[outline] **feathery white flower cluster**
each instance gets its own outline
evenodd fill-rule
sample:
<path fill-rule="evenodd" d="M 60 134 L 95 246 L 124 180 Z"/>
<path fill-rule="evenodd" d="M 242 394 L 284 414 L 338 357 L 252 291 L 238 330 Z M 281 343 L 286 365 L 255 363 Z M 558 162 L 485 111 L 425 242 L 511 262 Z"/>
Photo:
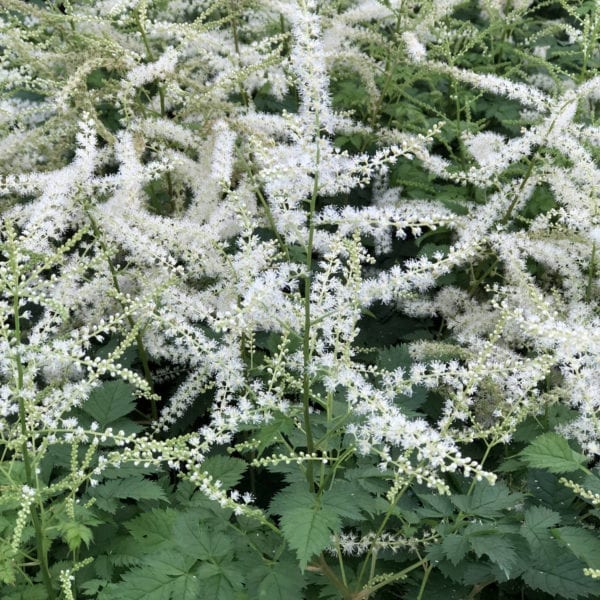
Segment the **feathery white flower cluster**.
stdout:
<path fill-rule="evenodd" d="M 596 161 L 600 132 L 581 118 L 582 105 L 600 98 L 600 77 L 574 83 L 555 93 L 496 75 L 479 73 L 439 61 L 431 25 L 451 13 L 457 1 L 434 2 L 432 10 L 407 17 L 398 3 L 363 0 L 331 8 L 328 3 L 264 1 L 219 20 L 204 13 L 192 24 L 179 24 L 169 10 L 140 1 L 112 1 L 80 6 L 70 16 L 75 30 L 86 33 L 95 52 L 105 35 L 110 39 L 98 60 L 77 71 L 75 58 L 66 52 L 57 71 L 78 72 L 68 86 L 4 60 L 0 74 L 8 89 L 27 84 L 48 96 L 38 107 L 19 101 L 1 103 L 8 114 L 0 123 L 16 151 L 0 141 L 0 157 L 23 158 L 1 169 L 0 196 L 6 203 L 0 270 L 0 431 L 14 452 L 25 442 L 14 421 L 26 406 L 26 428 L 34 440 L 54 429 L 53 441 L 111 440 L 119 446 L 107 462 L 168 463 L 223 506 L 245 515 L 262 515 L 235 492 L 229 494 L 201 466 L 214 446 L 239 444 L 238 433 L 282 422 L 273 443 L 252 437 L 243 448 L 265 452 L 254 464 L 273 465 L 288 460 L 305 468 L 331 460 L 328 436 L 312 441 L 311 421 L 334 428 L 356 456 L 392 473 L 387 499 L 391 502 L 412 481 L 448 494 L 447 472 L 493 481 L 495 477 L 464 452 L 464 445 L 482 439 L 490 446 L 508 442 L 518 425 L 553 402 L 564 402 L 579 415 L 559 430 L 577 441 L 588 455 L 598 454 L 600 435 L 600 349 L 598 305 L 599 171 Z M 528 110 L 529 126 L 513 137 L 491 131 L 465 133 L 457 142 L 465 153 L 460 168 L 432 148 L 444 125 L 415 136 L 391 130 L 377 133 L 378 145 L 351 153 L 335 144 L 337 134 L 375 135 L 374 129 L 333 108 L 330 75 L 346 58 L 372 92 L 370 110 L 382 99 L 366 67 L 394 75 L 364 50 L 361 40 L 376 38 L 370 19 L 402 29 L 401 56 L 453 83 L 510 99 Z M 149 363 L 178 380 L 143 436 L 84 430 L 71 416 L 105 377 L 125 379 L 146 399 L 156 401 Z M 368 344 L 359 341 L 367 314 L 385 305 L 407 317 L 439 318 L 447 334 L 446 343 L 412 344 L 412 355 L 400 365 L 367 360 Z M 424 189 L 421 199 L 403 196 L 403 189 L 389 186 L 395 165 L 410 161 L 429 171 L 434 179 L 479 189 L 483 199 L 456 207 Z M 368 534 L 336 540 L 350 552 L 403 546 L 400 538 Z M 169 439 L 169 433 L 202 397 L 211 407 L 195 434 Z M 440 396 L 441 412 L 435 419 L 407 408 L 422 390 Z M 421 245 L 419 252 L 390 264 L 385 259 L 400 239 Z M 376 201 L 369 206 L 342 204 L 341 199 L 374 184 Z M 552 197 L 552 207 L 527 220 L 525 210 L 541 190 Z M 26 40 L 24 23 L 11 33 L 3 23 L 1 44 Z M 135 346 L 145 377 L 119 362 Z M 280 108 L 268 111 L 258 98 L 268 83 Z M 50 159 L 41 141 L 46 133 L 62 152 Z M 442 231 L 450 241 L 429 251 L 426 240 Z M 93 353 L 108 338 L 117 344 L 106 359 Z M 102 475 L 104 462 L 78 480 Z M 16 320 L 22 323 L 27 339 L 13 332 Z M 30 44 L 15 44 L 30 58 Z"/>

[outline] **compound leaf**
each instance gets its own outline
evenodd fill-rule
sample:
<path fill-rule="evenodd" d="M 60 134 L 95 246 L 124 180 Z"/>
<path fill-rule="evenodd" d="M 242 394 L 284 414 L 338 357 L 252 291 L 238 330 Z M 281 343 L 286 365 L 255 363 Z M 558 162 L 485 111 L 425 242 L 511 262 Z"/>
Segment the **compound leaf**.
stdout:
<path fill-rule="evenodd" d="M 134 387 L 126 382 L 120 381 L 108 381 L 92 391 L 87 401 L 83 404 L 82 409 L 94 419 L 98 422 L 101 428 L 106 428 L 107 425 L 116 421 L 132 412 L 135 408 L 135 402 L 133 396 Z"/>
<path fill-rule="evenodd" d="M 553 536 L 565 544 L 575 556 L 586 563 L 589 568 L 600 569 L 600 539 L 597 531 L 592 531 L 581 528 L 568 526 L 554 529 L 551 531 Z"/>
<path fill-rule="evenodd" d="M 566 473 L 578 470 L 585 464 L 587 460 L 585 456 L 571 449 L 566 439 L 555 433 L 550 432 L 537 437 L 533 442 L 520 453 L 521 458 L 527 462 L 530 467 L 542 469 L 546 469 L 553 473 Z"/>
<path fill-rule="evenodd" d="M 281 518 L 281 528 L 284 536 L 289 545 L 296 552 L 302 571 L 306 568 L 309 561 L 315 554 L 319 554 L 330 542 L 331 534 L 340 528 L 341 524 L 338 514 L 327 508 L 319 508 L 301 507 L 286 511 Z"/>
<path fill-rule="evenodd" d="M 498 482 L 494 485 L 490 485 L 487 481 L 483 480 L 477 483 L 471 495 L 456 495 L 451 498 L 452 502 L 462 511 L 467 514 L 482 517 L 491 518 L 500 517 L 505 510 L 513 507 L 522 500 L 522 494 L 516 493 L 511 493 L 506 485 L 502 482 Z"/>
<path fill-rule="evenodd" d="M 248 587 L 251 598 L 270 600 L 289 600 L 302 597 L 302 590 L 306 583 L 297 564 L 289 560 L 285 560 L 269 565 L 261 565 L 252 570 L 248 577 Z"/>
<path fill-rule="evenodd" d="M 534 506 L 527 509 L 524 516 L 524 522 L 521 528 L 521 534 L 528 542 L 532 552 L 537 553 L 541 552 L 546 543 L 549 538 L 549 533 L 548 529 L 560 523 L 561 518 L 558 513 L 542 506 Z"/>

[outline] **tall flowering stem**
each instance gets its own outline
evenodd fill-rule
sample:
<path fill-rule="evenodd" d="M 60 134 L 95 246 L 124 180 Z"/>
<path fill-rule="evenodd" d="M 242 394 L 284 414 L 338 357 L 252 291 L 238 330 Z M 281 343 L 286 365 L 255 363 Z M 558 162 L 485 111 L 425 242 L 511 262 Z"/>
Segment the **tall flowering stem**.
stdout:
<path fill-rule="evenodd" d="M 21 439 L 21 450 L 28 489 L 35 491 L 36 500 L 30 504 L 30 513 L 34 528 L 38 561 L 42 578 L 49 600 L 54 600 L 55 595 L 51 580 L 49 569 L 47 538 L 44 531 L 43 522 L 44 507 L 39 492 L 39 484 L 37 474 L 37 466 L 33 462 L 30 448 L 35 453 L 35 436 L 30 435 L 27 421 L 28 413 L 26 405 L 24 382 L 24 369 L 21 356 L 22 333 L 21 328 L 22 296 L 21 298 L 20 287 L 23 278 L 19 264 L 18 249 L 15 243 L 13 226 L 9 222 L 5 221 L 6 244 L 12 285 L 11 293 L 12 299 L 13 332 L 12 337 L 12 358 L 16 371 L 15 394 L 18 399 L 18 410 Z"/>

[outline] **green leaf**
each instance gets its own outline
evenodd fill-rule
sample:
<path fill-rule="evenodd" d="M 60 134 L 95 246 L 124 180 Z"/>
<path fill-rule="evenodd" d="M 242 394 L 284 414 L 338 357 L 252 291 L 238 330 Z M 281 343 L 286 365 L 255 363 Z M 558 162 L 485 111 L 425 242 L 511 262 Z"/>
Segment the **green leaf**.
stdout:
<path fill-rule="evenodd" d="M 2 600 L 47 600 L 48 596 L 48 593 L 45 586 L 41 584 L 37 585 L 28 584 L 25 588 L 22 587 L 11 593 L 3 590 Z"/>
<path fill-rule="evenodd" d="M 152 509 L 151 511 L 143 513 L 131 520 L 126 522 L 125 526 L 129 531 L 132 536 L 146 552 L 155 550 L 164 546 L 171 545 L 173 540 L 172 531 L 173 525 L 178 514 L 175 510 L 169 509 Z"/>
<path fill-rule="evenodd" d="M 182 575 L 186 575 L 195 564 L 195 560 L 178 552 L 170 550 L 159 553 L 148 557 L 144 560 L 144 564 L 153 570 L 177 577 Z"/>
<path fill-rule="evenodd" d="M 281 414 L 276 414 L 271 422 L 265 424 L 258 430 L 253 432 L 253 436 L 258 443 L 256 447 L 257 455 L 260 457 L 264 451 L 272 445 L 281 443 L 281 434 L 289 434 L 295 429 L 293 420 L 288 416 Z"/>
<path fill-rule="evenodd" d="M 111 423 L 122 417 L 127 415 L 135 409 L 135 402 L 133 396 L 134 387 L 129 384 L 122 381 L 108 381 L 103 383 L 100 387 L 93 390 L 88 400 L 83 404 L 82 409 L 94 419 L 98 422 L 101 428 L 105 428 Z"/>
<path fill-rule="evenodd" d="M 101 509 L 114 514 L 120 505 L 119 500 L 129 498 L 137 500 L 166 500 L 165 490 L 156 482 L 139 476 L 122 479 L 109 480 L 95 487 L 92 494 L 96 501 L 96 505 Z"/>
<path fill-rule="evenodd" d="M 83 595 L 83 596 L 97 598 L 100 591 L 103 588 L 108 584 L 108 581 L 104 579 L 90 579 L 80 584 L 79 588 Z"/>
<path fill-rule="evenodd" d="M 376 467 L 372 466 L 365 461 L 363 465 L 359 460 L 357 467 L 345 470 L 344 477 L 353 485 L 359 486 L 372 495 L 385 495 L 388 488 L 386 479 L 392 476 L 389 471 L 383 471 Z"/>
<path fill-rule="evenodd" d="M 597 531 L 593 531 L 577 527 L 560 527 L 552 530 L 552 535 L 557 539 L 564 543 L 575 556 L 586 563 L 589 568 L 600 569 L 600 539 Z"/>
<path fill-rule="evenodd" d="M 400 367 L 405 369 L 409 368 L 413 361 L 408 350 L 408 345 L 404 344 L 393 346 L 389 346 L 378 351 L 377 366 L 388 371 L 392 371 Z"/>
<path fill-rule="evenodd" d="M 98 600 L 196 600 L 202 596 L 203 588 L 198 577 L 189 573 L 190 561 L 177 553 L 172 552 L 159 555 L 150 560 L 147 565 L 134 569 L 123 575 L 122 582 L 110 585 L 98 595 Z"/>
<path fill-rule="evenodd" d="M 175 542 L 184 554 L 191 556 L 199 560 L 210 560 L 218 562 L 230 555 L 232 551 L 232 544 L 230 538 L 222 531 L 218 531 L 203 524 L 201 524 L 196 514 L 192 511 L 180 515 L 177 519 L 173 531 L 173 535 Z"/>
<path fill-rule="evenodd" d="M 441 547 L 445 555 L 455 566 L 459 564 L 469 550 L 469 540 L 464 536 L 456 534 L 449 534 L 442 540 Z"/>
<path fill-rule="evenodd" d="M 82 523 L 72 521 L 63 524 L 60 530 L 61 535 L 71 551 L 74 552 L 78 550 L 83 542 L 88 547 L 93 538 L 93 534 L 91 529 Z"/>
<path fill-rule="evenodd" d="M 67 510 L 65 505 L 56 506 L 56 511 L 57 523 L 54 527 L 58 533 L 67 544 L 69 548 L 72 552 L 76 552 L 80 547 L 82 543 L 88 548 L 94 536 L 91 528 L 102 523 L 91 508 L 85 506 L 77 503 L 74 508 L 74 520 L 72 514 Z"/>
<path fill-rule="evenodd" d="M 416 492 L 417 497 L 424 503 L 423 508 L 417 509 L 417 513 L 423 517 L 427 518 L 430 517 L 436 518 L 441 517 L 447 517 L 453 514 L 454 510 L 450 499 L 446 496 Z"/>
<path fill-rule="evenodd" d="M 212 476 L 214 480 L 218 480 L 221 482 L 223 489 L 229 489 L 238 484 L 247 468 L 248 464 L 242 459 L 222 455 L 218 455 L 206 459 L 202 464 L 202 469 Z"/>
<path fill-rule="evenodd" d="M 295 483 L 288 486 L 276 494 L 273 498 L 269 506 L 269 513 L 274 514 L 282 515 L 288 510 L 296 508 L 309 508 L 315 506 L 316 502 L 316 496 L 310 493 L 305 482 L 300 483 Z"/>
<path fill-rule="evenodd" d="M 234 600 L 236 591 L 240 591 L 243 587 L 244 579 L 243 573 L 237 568 L 231 564 L 225 564 L 203 563 L 196 569 L 195 574 L 201 582 L 202 593 L 195 598 L 195 600 L 203 599 L 218 600 Z M 173 600 L 179 600 L 175 596 Z"/>
<path fill-rule="evenodd" d="M 331 534 L 339 529 L 341 525 L 338 515 L 329 509 L 302 507 L 285 511 L 280 520 L 280 524 L 284 537 L 291 548 L 295 550 L 303 572 L 309 561 L 315 554 L 319 554 L 330 542 Z"/>
<path fill-rule="evenodd" d="M 8 544 L 4 543 L 0 545 L 0 583 L 12 585 L 16 582 L 15 576 L 14 555 Z"/>
<path fill-rule="evenodd" d="M 600 594 L 600 583 L 584 575 L 583 570 L 586 565 L 574 556 L 566 554 L 562 548 L 555 546 L 552 551 L 547 551 L 533 564 L 525 572 L 522 577 L 526 584 L 531 588 L 543 591 L 554 598 L 561 597 L 574 600 L 580 598 L 597 598 Z"/>
<path fill-rule="evenodd" d="M 323 507 L 330 509 L 341 517 L 356 520 L 363 520 L 362 510 L 371 513 L 374 509 L 374 505 L 372 496 L 364 490 L 357 486 L 342 480 L 337 480 L 332 489 L 326 490 L 322 496 L 322 501 Z"/>
<path fill-rule="evenodd" d="M 518 565 L 519 557 L 508 537 L 494 534 L 489 535 L 475 535 L 468 537 L 471 547 L 477 556 L 479 558 L 486 554 L 490 561 L 498 566 L 508 579 L 510 578 L 512 573 Z"/>
<path fill-rule="evenodd" d="M 506 485 L 500 481 L 493 485 L 484 480 L 476 483 L 471 495 L 456 495 L 451 498 L 452 502 L 463 512 L 470 515 L 488 518 L 493 518 L 500 517 L 504 511 L 513 507 L 522 500 L 523 495 L 518 493 L 511 493 Z"/>
<path fill-rule="evenodd" d="M 251 571 L 248 577 L 248 588 L 250 598 L 258 600 L 262 599 L 267 600 L 290 600 L 298 598 L 302 598 L 302 590 L 305 586 L 305 582 L 297 563 L 287 560 L 268 565 L 260 565 Z"/>
<path fill-rule="evenodd" d="M 573 492 L 559 482 L 559 477 L 547 471 L 538 469 L 530 469 L 527 474 L 527 485 L 530 492 L 539 503 L 559 513 L 564 516 L 566 513 L 577 514 L 573 507 L 573 503 L 575 499 Z"/>
<path fill-rule="evenodd" d="M 578 470 L 588 461 L 585 456 L 572 450 L 566 440 L 558 434 L 550 432 L 542 435 L 538 437 L 527 447 L 519 454 L 532 468 L 546 469 L 553 473 L 566 473 Z"/>
<path fill-rule="evenodd" d="M 558 513 L 545 507 L 537 506 L 533 506 L 526 510 L 524 517 L 524 522 L 521 528 L 521 534 L 528 542 L 532 552 L 537 554 L 541 553 L 543 548 L 549 537 L 548 529 L 560 523 L 561 518 Z"/>
<path fill-rule="evenodd" d="M 587 474 L 584 479 L 581 483 L 582 487 L 594 494 L 600 495 L 600 478 L 598 475 L 597 467 L 591 473 Z"/>

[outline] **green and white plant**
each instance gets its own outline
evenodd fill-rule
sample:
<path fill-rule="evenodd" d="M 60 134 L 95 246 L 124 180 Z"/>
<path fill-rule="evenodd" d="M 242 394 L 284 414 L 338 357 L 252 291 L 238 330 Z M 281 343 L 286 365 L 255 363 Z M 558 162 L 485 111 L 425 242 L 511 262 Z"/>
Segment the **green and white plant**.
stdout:
<path fill-rule="evenodd" d="M 599 206 L 598 129 L 600 10 L 596 2 L 480 2 L 212 0 L 0 1 L 0 209 L 2 224 L 0 243 L 0 592 L 3 598 L 193 599 L 324 598 L 591 598 L 599 596 L 600 544 L 598 540 L 600 397 L 598 282 Z"/>

